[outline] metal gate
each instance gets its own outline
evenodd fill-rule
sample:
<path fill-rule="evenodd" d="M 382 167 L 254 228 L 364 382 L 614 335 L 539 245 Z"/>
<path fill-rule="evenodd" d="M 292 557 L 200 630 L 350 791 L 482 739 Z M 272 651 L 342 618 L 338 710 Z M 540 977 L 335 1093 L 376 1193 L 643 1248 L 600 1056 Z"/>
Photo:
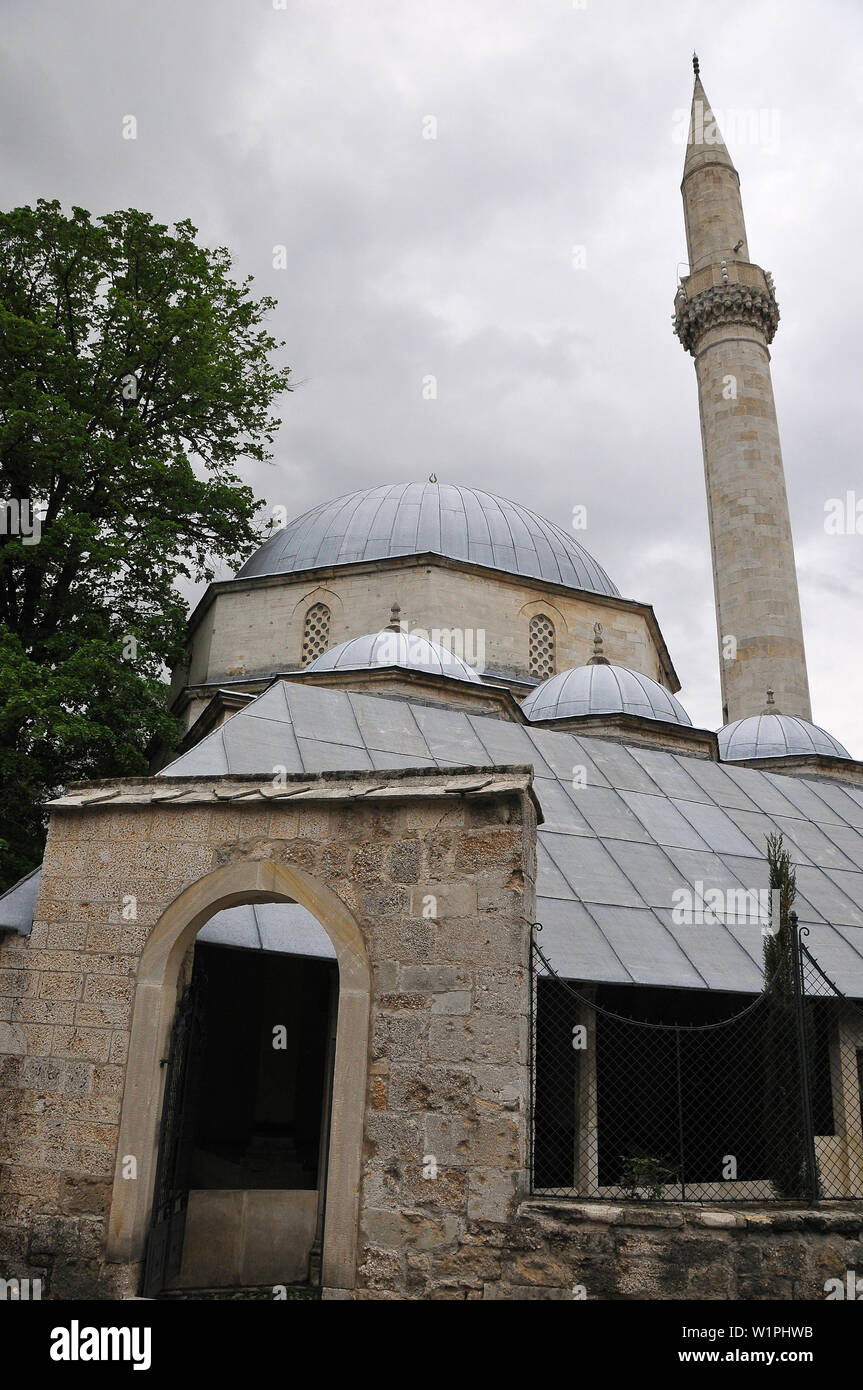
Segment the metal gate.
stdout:
<path fill-rule="evenodd" d="M 202 969 L 196 965 L 191 984 L 185 990 L 179 1004 L 172 1029 L 168 1058 L 160 1063 L 166 1070 L 153 1204 L 146 1253 L 143 1286 L 144 1297 L 154 1297 L 178 1274 L 182 1255 L 188 1193 L 189 1165 L 194 1138 L 194 1110 L 189 1102 L 195 1093 L 201 1068 L 205 1038 L 204 1013 L 206 978 Z"/>

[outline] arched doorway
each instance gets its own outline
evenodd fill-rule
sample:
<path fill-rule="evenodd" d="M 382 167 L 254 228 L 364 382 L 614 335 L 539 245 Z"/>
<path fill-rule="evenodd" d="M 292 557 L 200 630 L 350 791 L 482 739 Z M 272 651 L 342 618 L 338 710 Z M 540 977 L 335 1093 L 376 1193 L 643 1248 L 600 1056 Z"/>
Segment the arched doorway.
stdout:
<path fill-rule="evenodd" d="M 351 1288 L 354 1284 L 359 1184 L 368 1048 L 370 971 L 360 928 L 340 898 L 302 870 L 267 862 L 239 861 L 220 868 L 183 891 L 159 919 L 142 954 L 137 980 L 129 1057 L 109 1226 L 107 1257 L 113 1261 L 137 1263 L 144 1259 L 159 1153 L 159 1120 L 164 1108 L 165 1073 L 183 982 L 181 975 L 198 932 L 214 914 L 243 903 L 294 902 L 308 909 L 327 933 L 335 952 L 337 974 L 337 1010 L 328 1142 L 321 1172 L 327 1188 L 322 1237 L 322 1282 L 325 1287 Z M 136 1159 L 136 1181 L 128 1181 L 128 1157 Z"/>
<path fill-rule="evenodd" d="M 146 1250 L 143 1292 L 148 1297 L 170 1290 L 263 1287 L 313 1287 L 320 1284 L 330 1108 L 338 1010 L 338 972 L 330 939 L 308 911 L 296 904 L 272 903 L 222 909 L 204 926 L 184 961 L 181 992 L 166 1061 L 154 1195 Z"/>

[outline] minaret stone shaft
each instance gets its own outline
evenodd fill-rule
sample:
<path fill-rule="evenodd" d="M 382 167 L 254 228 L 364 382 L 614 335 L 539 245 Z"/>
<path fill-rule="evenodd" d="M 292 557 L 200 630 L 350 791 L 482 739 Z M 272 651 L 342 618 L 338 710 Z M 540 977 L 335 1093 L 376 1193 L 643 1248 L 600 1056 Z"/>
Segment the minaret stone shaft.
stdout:
<path fill-rule="evenodd" d="M 767 687 L 775 691 L 777 708 L 790 715 L 812 718 L 793 545 L 771 377 L 769 348 L 780 318 L 771 275 L 750 262 L 737 172 L 723 141 L 696 70 L 696 75 L 682 188 L 690 274 L 680 282 L 675 303 L 674 331 L 696 362 L 718 630 L 724 723 L 761 712 Z"/>

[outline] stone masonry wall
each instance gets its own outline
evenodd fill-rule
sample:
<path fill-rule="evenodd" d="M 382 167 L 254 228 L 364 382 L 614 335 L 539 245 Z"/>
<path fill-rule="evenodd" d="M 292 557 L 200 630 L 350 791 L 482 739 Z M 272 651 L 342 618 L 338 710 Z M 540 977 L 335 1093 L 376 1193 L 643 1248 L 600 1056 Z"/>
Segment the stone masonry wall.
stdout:
<path fill-rule="evenodd" d="M 497 1299 L 678 1300 L 819 1300 L 825 1298 L 825 1282 L 838 1278 L 844 1287 L 849 1269 L 863 1275 L 863 1211 L 839 1207 L 819 1211 L 747 1207 L 743 1209 L 598 1204 L 535 1198 L 522 1203 L 503 1250 L 486 1252 L 492 1281 L 477 1280 L 466 1296 Z"/>
<path fill-rule="evenodd" d="M 318 803 L 102 806 L 53 813 L 33 933 L 0 941 L 0 1235 L 0 1277 L 41 1277 L 50 1297 L 121 1297 L 137 1291 L 140 1268 L 106 1263 L 103 1256 L 114 1171 L 138 961 L 152 927 L 181 891 L 214 869 L 239 859 L 271 860 L 303 869 L 347 903 L 363 933 L 372 969 L 373 1019 L 362 1182 L 360 1284 L 370 1290 L 397 1288 L 410 1294 L 448 1277 L 458 1284 L 474 1222 L 506 1223 L 524 1187 L 527 1099 L 528 926 L 534 905 L 535 812 L 525 791 L 469 798 L 441 793 L 449 773 L 386 774 L 388 784 L 403 777 L 413 796 L 379 803 L 358 800 Z M 122 784 L 145 793 L 193 779 Z M 137 900 L 137 921 L 123 921 L 122 908 L 129 894 Z M 238 778 L 193 785 L 236 791 Z M 346 776 L 335 772 L 316 779 L 330 789 Z M 373 774 L 349 774 L 353 782 L 381 783 Z"/>
<path fill-rule="evenodd" d="M 375 976 L 370 1100 L 363 1176 L 359 1284 L 372 1297 L 394 1292 L 412 1297 L 471 1288 L 479 1274 L 490 1274 L 485 1232 L 492 1227 L 499 1242 L 526 1186 L 528 1102 L 529 931 L 526 920 L 510 910 L 504 924 L 501 911 L 524 884 L 526 905 L 532 899 L 533 849 L 520 866 L 517 832 L 490 827 L 445 849 L 431 876 L 445 896 L 437 905 L 444 915 L 406 933 L 397 924 L 377 930 L 376 948 L 383 954 Z M 410 922 L 420 918 L 429 884 L 410 889 Z"/>
<path fill-rule="evenodd" d="M 749 1207 L 745 1209 L 620 1205 L 534 1198 L 519 1204 L 505 1229 L 493 1221 L 471 1220 L 466 1227 L 458 1251 L 413 1249 L 407 1256 L 408 1277 L 400 1288 L 392 1284 L 382 1263 L 367 1275 L 366 1286 L 346 1295 L 355 1299 L 416 1297 L 467 1300 L 615 1301 L 648 1300 L 811 1301 L 825 1299 L 827 1280 L 837 1280 L 846 1289 L 849 1270 L 863 1274 L 863 1212 L 840 1208 L 818 1211 Z"/>
<path fill-rule="evenodd" d="M 245 860 L 292 864 L 340 894 L 360 926 L 370 959 L 372 996 L 355 1289 L 327 1289 L 326 1297 L 362 1299 L 819 1299 L 826 1281 L 863 1271 L 863 1214 L 858 1207 L 819 1211 L 606 1205 L 528 1197 L 526 1172 L 528 1083 L 528 925 L 534 907 L 535 827 L 533 804 L 523 790 L 471 798 L 440 793 L 450 773 L 390 774 L 406 793 L 378 805 L 359 798 L 316 803 L 104 806 L 53 815 L 33 935 L 0 942 L 0 1277 L 42 1278 L 45 1296 L 117 1298 L 137 1292 L 140 1266 L 107 1263 L 104 1254 L 136 976 L 143 944 L 167 905 L 214 867 Z M 159 779 L 160 792 L 175 784 L 235 792 L 251 779 Z M 123 922 L 122 902 L 129 893 L 137 897 L 138 921 Z M 352 793 L 372 788 L 372 774 L 350 775 Z M 317 780 L 330 793 L 348 774 L 326 774 Z M 145 794 L 153 782 L 131 784 Z"/>
<path fill-rule="evenodd" d="M 398 601 L 407 631 L 469 629 L 465 650 L 469 660 L 476 656 L 481 631 L 487 669 L 529 675 L 529 619 L 536 612 L 547 613 L 555 627 L 557 670 L 585 663 L 593 653 L 593 623 L 603 624 L 606 656 L 665 684 L 669 683 L 644 613 L 588 593 L 548 593 L 541 583 L 506 575 L 491 577 L 441 565 L 402 565 L 390 569 L 382 562 L 378 573 L 335 574 L 318 582 L 284 580 L 220 591 L 194 635 L 188 676 L 176 683 L 193 685 L 287 670 L 300 666 L 305 614 L 313 602 L 324 602 L 331 610 L 330 645 L 383 628 L 389 620 L 391 603 Z"/>

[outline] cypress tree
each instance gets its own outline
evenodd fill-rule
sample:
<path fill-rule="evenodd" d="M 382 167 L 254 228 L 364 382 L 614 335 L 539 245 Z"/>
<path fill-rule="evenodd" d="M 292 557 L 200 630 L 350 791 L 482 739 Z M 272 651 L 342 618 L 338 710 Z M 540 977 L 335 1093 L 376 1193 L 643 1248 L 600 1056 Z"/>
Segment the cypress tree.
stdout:
<path fill-rule="evenodd" d="M 781 835 L 771 835 L 766 838 L 771 892 L 779 892 L 778 914 L 772 913 L 771 932 L 764 937 L 765 1004 L 763 1125 L 767 1172 L 777 1197 L 788 1200 L 800 1200 L 809 1197 L 808 1155 L 797 1027 L 797 1006 L 793 952 L 797 949 L 792 913 L 796 892 L 796 874 Z M 814 1025 L 810 1006 L 806 1006 L 804 1015 L 808 1056 L 813 1057 Z"/>

